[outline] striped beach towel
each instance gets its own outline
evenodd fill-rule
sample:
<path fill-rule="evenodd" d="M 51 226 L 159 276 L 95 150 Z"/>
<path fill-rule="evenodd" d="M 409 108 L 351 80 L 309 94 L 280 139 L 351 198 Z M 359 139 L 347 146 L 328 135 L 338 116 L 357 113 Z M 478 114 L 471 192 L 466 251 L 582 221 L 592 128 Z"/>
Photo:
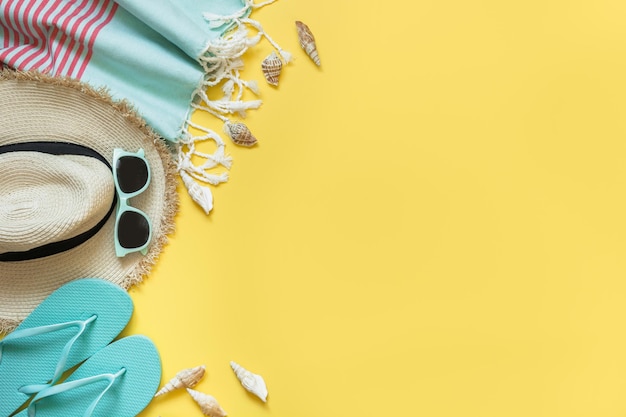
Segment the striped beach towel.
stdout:
<path fill-rule="evenodd" d="M 213 208 L 213 199 L 208 184 L 216 185 L 227 180 L 231 159 L 224 151 L 224 142 L 218 133 L 191 122 L 192 111 L 205 111 L 221 119 L 227 128 L 232 115 L 245 117 L 246 111 L 260 107 L 261 100 L 241 100 L 246 88 L 258 94 L 255 82 L 242 80 L 238 75 L 243 65 L 241 56 L 264 37 L 277 49 L 284 61 L 289 61 L 290 55 L 276 44 L 250 16 L 252 10 L 277 1 L 271 0 L 256 4 L 251 0 L 0 0 L 0 63 L 18 70 L 34 70 L 53 75 L 78 79 L 98 88 L 105 88 L 114 98 L 129 101 L 155 131 L 172 144 L 175 149 L 179 172 L 192 198 L 208 213 Z M 216 141 L 216 150 L 210 154 L 200 152 L 194 144 L 205 140 Z M 211 88 L 222 88 L 223 98 L 210 100 L 206 91 Z M 190 135 L 189 130 L 192 126 L 203 134 Z"/>

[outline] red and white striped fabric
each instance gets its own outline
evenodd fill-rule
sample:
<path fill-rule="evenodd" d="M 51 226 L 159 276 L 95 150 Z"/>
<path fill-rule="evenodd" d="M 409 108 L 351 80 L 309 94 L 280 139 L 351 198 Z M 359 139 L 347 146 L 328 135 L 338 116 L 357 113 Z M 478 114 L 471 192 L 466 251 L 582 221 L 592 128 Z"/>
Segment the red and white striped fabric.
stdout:
<path fill-rule="evenodd" d="M 0 29 L 2 33 L 3 43 L 0 52 L 0 60 L 10 66 L 26 70 L 35 69 L 55 75 L 63 75 L 80 78 L 92 54 L 92 47 L 99 32 L 114 16 L 117 6 L 113 0 L 79 0 L 71 2 L 64 0 L 0 0 Z"/>

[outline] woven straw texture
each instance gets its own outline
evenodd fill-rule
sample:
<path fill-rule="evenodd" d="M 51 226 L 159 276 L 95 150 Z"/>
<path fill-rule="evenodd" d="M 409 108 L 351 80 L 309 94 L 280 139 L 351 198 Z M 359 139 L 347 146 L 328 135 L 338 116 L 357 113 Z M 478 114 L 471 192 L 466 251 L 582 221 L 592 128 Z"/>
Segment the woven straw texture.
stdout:
<path fill-rule="evenodd" d="M 114 182 L 106 165 L 91 157 L 75 155 L 56 156 L 39 152 L 0 153 L 0 195 L 4 196 L 0 209 L 0 253 L 12 251 L 25 251 L 52 242 L 64 240 L 90 230 L 107 214 L 115 193 Z"/>
<path fill-rule="evenodd" d="M 146 256 L 136 252 L 119 259 L 114 253 L 114 215 L 110 217 L 102 229 L 86 242 L 70 250 L 43 258 L 16 262 L 0 262 L 0 332 L 9 331 L 19 324 L 45 297 L 66 282 L 85 277 L 103 278 L 126 289 L 142 280 L 151 269 L 174 227 L 174 217 L 178 208 L 176 173 L 171 151 L 126 102 L 114 102 L 106 91 L 97 91 L 82 83 L 64 78 L 55 78 L 39 74 L 2 70 L 0 74 L 0 145 L 37 141 L 53 141 L 75 143 L 91 148 L 112 162 L 114 147 L 134 152 L 143 147 L 151 169 L 151 183 L 146 191 L 132 199 L 131 204 L 146 213 L 152 221 L 153 237 Z M 49 166 L 32 166 L 27 168 L 14 162 L 11 175 L 2 168 L 0 179 L 9 176 L 28 177 L 24 181 L 43 190 L 46 195 L 36 199 L 40 204 L 48 200 L 48 206 L 37 208 L 49 216 L 56 216 L 59 222 L 44 222 L 49 228 L 51 223 L 57 225 L 55 230 L 39 231 L 32 224 L 23 226 L 20 237 L 31 237 L 14 246 L 7 234 L 12 226 L 6 212 L 0 211 L 0 246 L 17 250 L 29 245 L 37 246 L 38 242 L 50 235 L 79 233 L 104 216 L 98 214 L 110 206 L 111 173 L 99 171 L 90 174 L 98 177 L 91 186 L 74 182 L 68 187 L 58 186 L 55 194 L 54 185 L 42 186 L 53 176 L 64 177 L 63 181 L 71 181 L 68 176 L 72 169 L 89 168 L 81 157 L 49 156 L 57 161 L 68 158 L 63 169 L 53 169 Z M 59 201 L 68 193 L 76 193 L 92 201 L 74 204 L 69 211 L 66 202 Z M 0 185 L 0 199 L 5 189 Z"/>

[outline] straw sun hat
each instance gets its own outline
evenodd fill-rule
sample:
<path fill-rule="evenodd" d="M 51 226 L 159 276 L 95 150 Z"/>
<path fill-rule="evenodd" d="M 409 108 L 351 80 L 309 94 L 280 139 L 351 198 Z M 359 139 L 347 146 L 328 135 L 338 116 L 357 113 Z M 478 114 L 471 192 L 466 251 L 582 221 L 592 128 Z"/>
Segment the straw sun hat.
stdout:
<path fill-rule="evenodd" d="M 102 278 L 126 288 L 140 281 L 148 273 L 173 227 L 173 219 L 178 207 L 175 169 L 170 151 L 165 144 L 125 102 L 114 102 L 105 91 L 97 91 L 80 82 L 64 78 L 55 78 L 35 73 L 6 70 L 0 71 L 0 333 L 12 330 L 49 294 L 67 282 L 84 277 Z M 114 235 L 117 195 L 111 167 L 115 148 L 134 153 L 143 148 L 150 172 L 150 181 L 146 190 L 128 200 L 129 204 L 145 213 L 151 224 L 152 237 L 145 255 L 140 252 L 130 253 L 123 257 L 116 257 Z"/>

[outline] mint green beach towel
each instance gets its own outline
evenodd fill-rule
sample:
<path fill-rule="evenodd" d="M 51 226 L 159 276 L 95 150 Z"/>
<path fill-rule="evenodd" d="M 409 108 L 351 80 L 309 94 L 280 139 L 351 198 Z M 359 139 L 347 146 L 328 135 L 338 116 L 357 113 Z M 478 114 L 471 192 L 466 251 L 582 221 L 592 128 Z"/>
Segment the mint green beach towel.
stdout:
<path fill-rule="evenodd" d="M 81 80 L 97 88 L 104 88 L 116 99 L 123 99 L 131 103 L 155 131 L 172 144 L 177 154 L 178 171 L 192 198 L 208 213 L 212 207 L 212 195 L 206 183 L 216 185 L 228 179 L 226 170 L 230 167 L 231 159 L 224 151 L 224 143 L 218 133 L 191 123 L 191 113 L 196 110 L 208 112 L 228 124 L 232 115 L 244 117 L 247 110 L 259 108 L 261 100 L 241 100 L 246 88 L 258 94 L 256 83 L 240 79 L 239 72 L 243 66 L 241 56 L 264 37 L 276 48 L 286 63 L 291 56 L 279 47 L 250 16 L 253 10 L 276 1 L 272 0 L 256 4 L 249 0 L 0 0 L 0 63 L 18 70 L 35 70 L 55 76 L 65 76 Z M 194 143 L 205 140 L 215 141 L 218 149 L 212 154 L 200 153 Z M 223 98 L 211 101 L 205 92 L 210 88 L 222 88 Z M 204 134 L 193 136 L 188 131 L 192 125 Z M 204 162 L 198 165 L 191 163 L 194 155 Z M 221 173 L 210 173 L 220 167 L 224 168 Z"/>

